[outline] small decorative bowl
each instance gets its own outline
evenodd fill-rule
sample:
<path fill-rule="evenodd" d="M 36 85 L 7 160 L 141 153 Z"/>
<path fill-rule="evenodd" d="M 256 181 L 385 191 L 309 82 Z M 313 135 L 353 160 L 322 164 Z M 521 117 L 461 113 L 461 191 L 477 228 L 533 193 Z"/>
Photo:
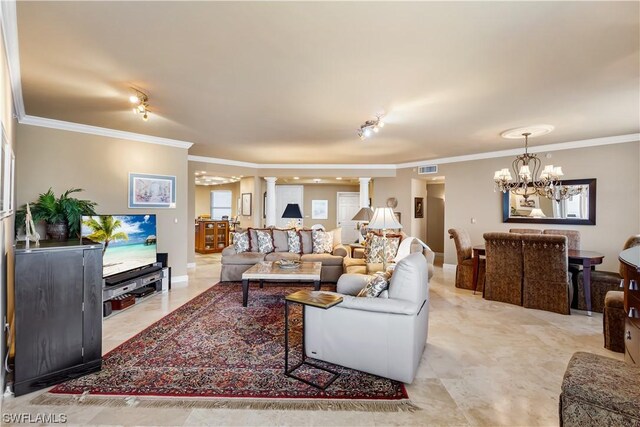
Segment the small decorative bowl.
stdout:
<path fill-rule="evenodd" d="M 275 264 L 284 269 L 294 269 L 299 267 L 300 265 L 300 261 L 296 260 L 286 260 L 282 259 L 284 260 L 279 260 L 275 261 Z"/>

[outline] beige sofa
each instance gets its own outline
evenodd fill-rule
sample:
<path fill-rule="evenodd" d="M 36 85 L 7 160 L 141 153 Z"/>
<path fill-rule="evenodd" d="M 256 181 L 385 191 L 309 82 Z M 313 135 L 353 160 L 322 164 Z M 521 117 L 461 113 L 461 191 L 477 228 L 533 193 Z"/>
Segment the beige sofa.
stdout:
<path fill-rule="evenodd" d="M 366 260 L 362 257 L 364 256 L 363 251 L 355 251 L 344 259 L 344 273 L 351 274 L 371 274 L 382 270 L 382 263 L 366 263 Z M 421 252 L 426 259 L 428 267 L 428 276 L 430 280 L 434 273 L 434 263 L 435 253 L 429 248 L 422 245 L 419 240 L 414 239 L 410 247 L 410 253 Z M 402 241 L 411 237 L 401 232 Z"/>
<path fill-rule="evenodd" d="M 241 281 L 243 273 L 258 262 L 265 261 L 276 261 L 281 259 L 298 260 L 305 262 L 322 262 L 321 277 L 321 282 L 336 282 L 343 273 L 343 260 L 349 253 L 348 248 L 342 245 L 339 238 L 340 229 L 334 230 L 334 244 L 332 253 L 315 254 L 311 252 L 311 243 L 303 241 L 303 254 L 289 253 L 285 234 L 282 230 L 272 229 L 275 251 L 267 254 L 257 252 L 257 244 L 252 244 L 250 252 L 236 253 L 233 245 L 226 247 L 222 252 L 222 258 L 221 281 Z M 257 240 L 254 229 L 248 229 L 253 243 Z"/>

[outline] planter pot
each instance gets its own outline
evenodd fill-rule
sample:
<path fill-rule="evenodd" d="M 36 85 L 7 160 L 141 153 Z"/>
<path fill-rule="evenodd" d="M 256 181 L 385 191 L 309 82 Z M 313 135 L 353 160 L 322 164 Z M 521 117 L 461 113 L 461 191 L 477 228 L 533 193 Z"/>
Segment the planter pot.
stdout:
<path fill-rule="evenodd" d="M 65 222 L 61 222 L 52 224 L 46 223 L 46 233 L 49 238 L 55 240 L 68 240 L 69 234 L 68 226 Z"/>

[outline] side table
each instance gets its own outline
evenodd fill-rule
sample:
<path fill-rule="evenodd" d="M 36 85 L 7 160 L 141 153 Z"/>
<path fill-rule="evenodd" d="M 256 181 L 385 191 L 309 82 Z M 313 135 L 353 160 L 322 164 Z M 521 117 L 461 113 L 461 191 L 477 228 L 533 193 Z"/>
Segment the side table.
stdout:
<path fill-rule="evenodd" d="M 306 360 L 305 343 L 305 330 L 304 326 L 305 318 L 305 309 L 307 305 L 324 309 L 328 309 L 342 302 L 343 297 L 319 291 L 301 290 L 290 294 L 285 297 L 285 375 L 303 382 L 314 387 L 325 390 L 339 377 L 339 373 L 330 369 L 317 365 Z M 289 304 L 297 303 L 302 305 L 302 320 L 301 324 L 302 330 L 302 361 L 289 369 Z M 332 377 L 323 385 L 315 383 L 294 374 L 294 372 L 303 365 L 307 365 L 326 372 L 332 374 Z"/>

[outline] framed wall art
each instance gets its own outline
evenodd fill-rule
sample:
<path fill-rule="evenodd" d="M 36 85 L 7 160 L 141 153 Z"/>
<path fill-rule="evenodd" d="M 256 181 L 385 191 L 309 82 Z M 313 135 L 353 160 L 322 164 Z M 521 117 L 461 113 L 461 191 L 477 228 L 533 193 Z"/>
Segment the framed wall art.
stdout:
<path fill-rule="evenodd" d="M 328 219 L 328 200 L 312 200 L 312 219 Z"/>
<path fill-rule="evenodd" d="M 424 198 L 420 197 L 415 197 L 414 200 L 414 218 L 424 218 Z"/>
<path fill-rule="evenodd" d="M 129 174 L 128 208 L 176 208 L 176 176 L 130 173 Z"/>
<path fill-rule="evenodd" d="M 241 214 L 244 216 L 251 216 L 252 208 L 252 193 L 242 193 L 241 197 L 242 205 L 241 210 Z"/>

